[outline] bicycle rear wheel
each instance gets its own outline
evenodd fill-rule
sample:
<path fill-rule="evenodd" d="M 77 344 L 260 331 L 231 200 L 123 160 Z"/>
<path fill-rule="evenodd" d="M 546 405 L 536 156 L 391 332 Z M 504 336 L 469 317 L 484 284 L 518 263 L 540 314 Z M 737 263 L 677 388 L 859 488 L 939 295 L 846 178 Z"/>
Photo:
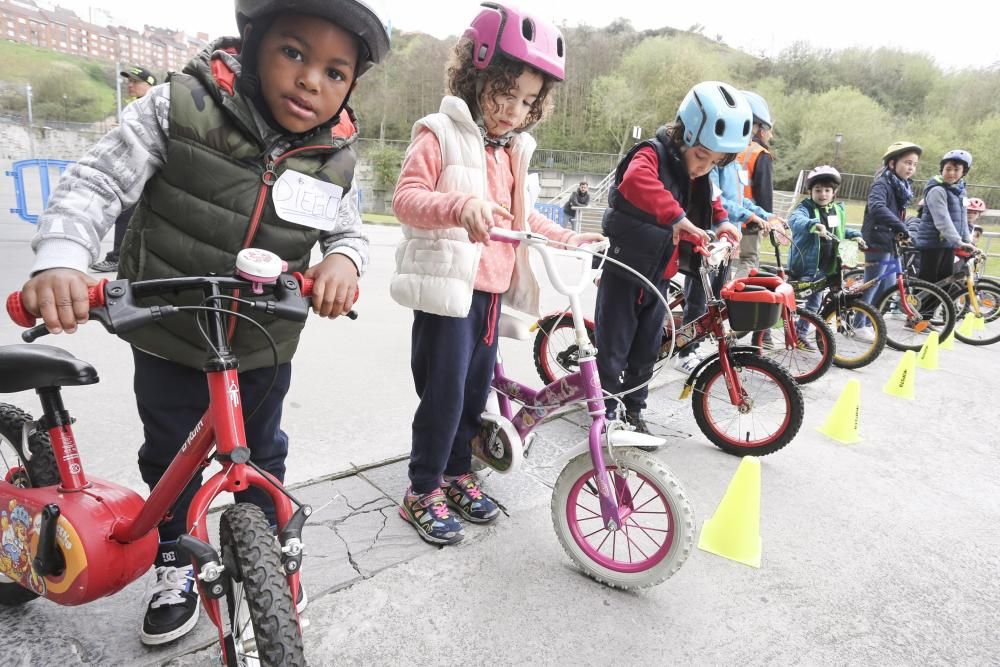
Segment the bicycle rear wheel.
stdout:
<path fill-rule="evenodd" d="M 832 331 L 820 315 L 799 307 L 794 314 L 790 326 L 797 327 L 804 322 L 806 329 L 805 334 L 799 334 L 800 345 L 796 347 L 790 345 L 785 339 L 784 327 L 771 330 L 773 348 L 764 347 L 764 337 L 766 330 L 755 331 L 752 336 L 753 344 L 760 349 L 764 357 L 775 362 L 787 371 L 798 384 L 807 384 L 823 376 L 832 365 L 836 351 L 836 345 Z M 803 347 L 802 342 L 808 343 Z"/>
<path fill-rule="evenodd" d="M 955 308 L 952 300 L 939 286 L 926 281 L 909 277 L 904 284 L 906 288 L 905 300 L 915 316 L 908 316 L 901 304 L 898 284 L 894 284 L 891 288 L 877 298 L 877 308 L 885 320 L 886 328 L 887 344 L 894 349 L 901 351 L 919 351 L 932 331 L 937 332 L 940 341 L 946 339 L 955 327 Z"/>
<path fill-rule="evenodd" d="M 787 372 L 774 361 L 751 353 L 733 355 L 732 364 L 741 385 L 743 398 L 742 405 L 732 405 L 720 359 L 716 358 L 695 379 L 692 406 L 696 421 L 704 435 L 723 451 L 738 456 L 761 456 L 773 453 L 788 444 L 801 428 L 804 412 L 803 397 L 797 384 Z"/>
<path fill-rule="evenodd" d="M 571 315 L 567 313 L 548 317 L 540 321 L 534 343 L 533 353 L 536 370 L 545 386 L 579 370 L 579 348 L 577 344 L 575 331 Z M 593 325 L 587 322 L 587 332 L 592 344 L 595 342 Z"/>
<path fill-rule="evenodd" d="M 986 278 L 982 278 L 975 281 L 976 300 L 979 306 L 979 316 L 975 314 L 969 301 L 967 293 L 963 292 L 955 299 L 956 319 L 955 338 L 969 345 L 982 346 L 992 344 L 1000 341 L 1000 282 Z M 970 317 L 969 324 L 966 324 L 966 317 Z"/>
<path fill-rule="evenodd" d="M 221 557 L 227 572 L 232 578 L 231 586 L 226 596 L 230 625 L 237 663 L 249 667 L 261 665 L 305 665 L 305 660 L 301 633 L 290 589 L 282 568 L 278 543 L 262 510 L 255 505 L 240 503 L 226 510 L 221 517 L 220 526 Z"/>
<path fill-rule="evenodd" d="M 568 555 L 586 575 L 609 586 L 627 589 L 648 587 L 664 581 L 680 568 L 690 553 L 695 531 L 693 512 L 679 481 L 670 470 L 656 458 L 636 448 L 614 448 L 615 462 L 606 462 L 624 524 L 616 531 L 608 531 L 603 524 L 594 466 L 589 453 L 581 454 L 570 461 L 560 474 L 555 485 L 551 502 L 552 520 L 558 539 Z"/>
<path fill-rule="evenodd" d="M 855 369 L 863 367 L 873 362 L 880 355 L 886 344 L 886 329 L 884 319 L 876 309 L 859 298 L 854 298 L 845 307 L 832 303 L 823 312 L 823 317 L 834 332 L 836 348 L 833 363 L 840 368 Z M 866 336 L 868 331 L 867 326 L 874 333 L 870 340 Z"/>
<path fill-rule="evenodd" d="M 28 452 L 22 452 L 23 428 L 34 421 L 31 415 L 11 405 L 0 403 L 0 477 L 4 482 L 20 488 L 35 488 L 54 485 L 60 482 L 59 472 L 47 433 L 37 431 L 28 438 Z M 7 606 L 19 605 L 38 597 L 38 593 L 16 582 L 17 574 L 11 573 L 13 578 L 0 572 L 0 605 Z M 22 581 L 42 591 L 42 582 L 26 563 Z"/>

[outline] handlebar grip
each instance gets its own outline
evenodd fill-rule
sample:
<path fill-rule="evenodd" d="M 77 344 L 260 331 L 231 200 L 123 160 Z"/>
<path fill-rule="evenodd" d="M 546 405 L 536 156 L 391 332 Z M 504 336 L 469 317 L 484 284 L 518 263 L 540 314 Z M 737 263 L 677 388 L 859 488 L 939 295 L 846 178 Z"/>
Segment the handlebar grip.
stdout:
<path fill-rule="evenodd" d="M 9 294 L 6 303 L 6 310 L 12 321 L 19 326 L 27 328 L 35 325 L 38 318 L 27 310 L 23 303 L 20 290 Z M 105 286 L 108 280 L 103 279 L 95 285 L 88 287 L 88 308 L 92 309 L 103 306 L 105 302 Z"/>

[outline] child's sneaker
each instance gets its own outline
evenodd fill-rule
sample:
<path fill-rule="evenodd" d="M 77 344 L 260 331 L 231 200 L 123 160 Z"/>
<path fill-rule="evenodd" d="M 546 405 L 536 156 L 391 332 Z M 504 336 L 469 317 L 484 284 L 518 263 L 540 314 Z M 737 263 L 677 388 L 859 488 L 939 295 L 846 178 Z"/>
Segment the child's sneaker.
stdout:
<path fill-rule="evenodd" d="M 701 360 L 697 354 L 691 354 L 686 356 L 677 356 L 674 360 L 674 368 L 686 374 L 690 374 L 700 364 Z"/>
<path fill-rule="evenodd" d="M 152 589 L 152 595 L 146 611 L 140 635 L 140 639 L 143 644 L 150 646 L 160 645 L 175 640 L 191 631 L 197 623 L 199 608 L 199 599 L 194 582 L 193 567 L 189 565 L 184 567 L 161 566 L 155 568 L 156 582 Z"/>
<path fill-rule="evenodd" d="M 800 335 L 797 344 L 797 348 L 804 351 L 811 352 L 817 352 L 818 350 L 815 344 L 810 341 L 804 336 Z"/>
<path fill-rule="evenodd" d="M 876 339 L 876 335 L 873 327 L 867 326 L 860 327 L 856 327 L 853 331 L 855 339 L 862 342 L 874 342 Z"/>
<path fill-rule="evenodd" d="M 447 500 L 440 487 L 425 494 L 412 494 L 412 488 L 408 488 L 404 496 L 402 504 L 399 509 L 400 516 L 411 523 L 416 529 L 421 538 L 432 544 L 453 544 L 463 539 L 464 535 L 464 529 L 460 521 L 450 513 Z"/>
<path fill-rule="evenodd" d="M 447 498 L 447 503 L 465 519 L 474 523 L 485 524 L 494 521 L 499 515 L 500 510 L 497 504 L 483 492 L 478 480 L 474 474 L 467 473 L 450 480 L 445 479 L 442 487 Z"/>

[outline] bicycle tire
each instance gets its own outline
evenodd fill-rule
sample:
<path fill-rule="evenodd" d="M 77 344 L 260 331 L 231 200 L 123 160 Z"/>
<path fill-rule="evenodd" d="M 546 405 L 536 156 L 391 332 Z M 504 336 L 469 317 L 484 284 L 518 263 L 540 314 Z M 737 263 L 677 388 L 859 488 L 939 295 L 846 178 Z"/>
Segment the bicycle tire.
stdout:
<path fill-rule="evenodd" d="M 533 356 L 536 370 L 544 385 L 548 385 L 560 378 L 579 370 L 575 330 L 571 314 L 563 313 L 547 317 L 539 321 L 538 328 L 533 347 Z M 593 345 L 595 340 L 594 327 L 587 321 L 586 326 L 588 335 Z"/>
<path fill-rule="evenodd" d="M 796 320 L 790 326 L 796 326 L 798 319 L 806 320 L 813 329 L 813 342 L 817 350 L 813 351 L 796 348 L 789 350 L 787 345 L 769 349 L 763 346 L 765 330 L 754 331 L 752 337 L 753 345 L 761 351 L 762 356 L 776 362 L 789 373 L 798 384 L 806 384 L 814 381 L 823 376 L 830 368 L 833 363 L 836 352 L 836 345 L 832 331 L 821 316 L 801 307 L 795 311 Z M 784 335 L 784 328 L 771 330 L 772 338 L 776 345 Z"/>
<path fill-rule="evenodd" d="M 966 300 L 967 294 L 963 292 L 955 298 L 956 317 L 955 338 L 964 343 L 975 346 L 983 346 L 993 344 L 1000 341 L 1000 322 L 996 322 L 1000 314 L 1000 282 L 986 278 L 982 278 L 975 281 L 975 288 L 980 306 L 980 314 L 983 320 L 982 324 L 984 328 L 980 330 L 973 330 L 971 335 L 964 333 L 960 322 L 964 321 L 964 317 L 972 312 Z M 981 332 L 987 332 L 982 335 L 977 335 Z M 985 327 L 990 324 L 989 330 Z"/>
<path fill-rule="evenodd" d="M 838 368 L 857 369 L 870 364 L 879 357 L 886 345 L 886 332 L 884 319 L 874 307 L 858 298 L 853 298 L 844 307 L 832 302 L 821 314 L 834 332 L 836 343 L 836 351 L 833 362 Z M 861 315 L 871 324 L 874 335 L 872 342 L 856 338 L 854 321 Z"/>
<path fill-rule="evenodd" d="M 594 470 L 590 453 L 584 453 L 572 459 L 560 473 L 554 487 L 550 508 L 556 534 L 565 552 L 584 574 L 608 586 L 625 589 L 645 588 L 662 582 L 678 571 L 691 552 L 695 531 L 693 511 L 679 480 L 665 465 L 652 455 L 631 447 L 614 448 L 615 461 L 605 464 L 617 487 L 619 482 L 625 484 L 630 500 L 623 504 L 633 510 L 618 531 L 601 530 L 599 500 L 593 480 Z M 641 547 L 646 545 L 651 554 L 638 564 L 630 557 L 636 552 L 646 555 Z M 619 474 L 619 464 L 630 474 L 623 481 Z M 638 520 L 654 522 L 640 526 L 635 518 L 639 514 L 644 515 Z M 657 499 L 665 511 L 657 513 Z M 625 535 L 624 545 L 618 542 L 619 535 Z M 655 543 L 662 533 L 663 543 Z M 660 515 L 648 520 L 646 515 Z M 612 542 L 609 554 L 606 546 Z"/>
<path fill-rule="evenodd" d="M 60 484 L 59 472 L 51 446 L 48 434 L 38 430 L 27 439 L 30 457 L 26 462 L 21 450 L 23 426 L 34 421 L 31 415 L 12 405 L 0 403 L 0 447 L 8 448 L 17 456 L 19 465 L 2 471 L 2 479 L 7 483 L 14 484 L 22 488 L 36 488 Z M 38 594 L 9 579 L 5 581 L 0 580 L 0 606 L 16 606 L 37 598 Z"/>
<path fill-rule="evenodd" d="M 752 393 L 760 394 L 763 378 L 757 387 L 750 386 L 750 375 L 740 380 L 743 390 L 755 402 L 750 411 L 742 412 L 730 402 L 720 359 L 716 358 L 704 368 L 695 381 L 692 399 L 692 407 L 696 421 L 703 434 L 714 444 L 725 452 L 737 456 L 763 456 L 776 452 L 791 442 L 801 427 L 804 413 L 804 401 L 799 387 L 786 370 L 776 363 L 755 353 L 733 354 L 731 363 L 735 371 L 743 373 L 749 369 L 769 380 L 780 390 L 780 396 L 774 397 L 773 402 L 782 401 L 784 413 L 778 426 L 772 433 L 751 439 L 751 433 L 756 434 L 753 420 L 755 411 L 768 413 L 757 408 L 768 408 L 768 403 L 758 406 Z M 739 439 L 722 432 L 713 417 L 717 413 L 721 414 L 724 408 L 735 412 L 731 420 L 738 423 L 736 434 L 747 433 L 746 439 Z M 720 380 L 722 386 L 713 393 Z"/>
<path fill-rule="evenodd" d="M 223 512 L 220 522 L 220 544 L 222 561 L 232 580 L 226 598 L 232 636 L 238 664 L 289 665 L 305 665 L 305 659 L 301 632 L 289 586 L 282 568 L 278 544 L 263 511 L 257 506 L 246 503 L 239 503 Z"/>
<path fill-rule="evenodd" d="M 913 309 L 920 310 L 919 306 L 926 300 L 935 299 L 932 318 L 940 315 L 941 319 L 922 320 L 918 325 L 928 322 L 927 326 L 918 331 L 911 327 L 898 305 L 899 295 L 899 285 L 895 284 L 877 298 L 877 308 L 885 320 L 886 328 L 887 346 L 899 351 L 920 351 L 930 331 L 936 331 L 941 342 L 947 338 L 954 329 L 956 317 L 954 303 L 951 298 L 937 285 L 920 279 L 908 277 L 905 282 L 908 293 L 907 298 Z"/>

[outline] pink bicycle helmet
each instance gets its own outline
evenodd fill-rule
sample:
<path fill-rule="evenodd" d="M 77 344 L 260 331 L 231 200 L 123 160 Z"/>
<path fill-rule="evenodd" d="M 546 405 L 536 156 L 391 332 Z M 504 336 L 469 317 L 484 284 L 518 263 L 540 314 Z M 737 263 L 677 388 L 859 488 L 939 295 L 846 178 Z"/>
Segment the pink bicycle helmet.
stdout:
<path fill-rule="evenodd" d="M 977 198 L 970 198 L 967 203 L 966 207 L 968 211 L 977 212 L 985 212 L 986 208 L 986 205 L 983 199 Z"/>
<path fill-rule="evenodd" d="M 484 69 L 489 66 L 497 51 L 512 59 L 526 64 L 562 82 L 565 78 L 565 49 L 563 35 L 554 25 L 513 7 L 492 2 L 482 2 L 482 9 L 462 36 L 473 39 L 473 61 L 476 69 Z"/>

